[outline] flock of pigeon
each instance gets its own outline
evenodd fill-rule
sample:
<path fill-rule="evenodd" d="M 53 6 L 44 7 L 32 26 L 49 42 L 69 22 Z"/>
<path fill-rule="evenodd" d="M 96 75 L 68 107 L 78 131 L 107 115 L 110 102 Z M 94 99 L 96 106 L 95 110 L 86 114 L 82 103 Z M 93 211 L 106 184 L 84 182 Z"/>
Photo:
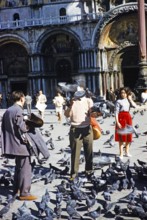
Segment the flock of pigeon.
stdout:
<path fill-rule="evenodd" d="M 64 124 L 52 123 L 45 123 L 40 131 L 50 152 L 50 158 L 46 161 L 42 158 L 38 161 L 34 158 L 32 158 L 32 188 L 38 190 L 40 195 L 36 201 L 32 202 L 27 201 L 23 202 L 12 196 L 11 192 L 14 175 L 14 161 L 10 159 L 0 157 L 0 219 L 11 220 L 31 220 L 40 219 L 38 220 L 67 219 L 71 220 L 80 219 L 88 220 L 107 219 L 114 219 L 118 220 L 129 219 L 133 220 L 138 219 L 147 220 L 147 159 L 136 159 L 135 161 L 130 158 L 125 158 L 122 161 L 116 154 L 117 145 L 114 141 L 114 130 L 115 120 L 113 115 L 106 112 L 103 116 L 99 117 L 98 121 L 102 129 L 102 137 L 94 143 L 93 166 L 93 173 L 87 178 L 83 170 L 85 159 L 81 151 L 79 176 L 77 176 L 72 182 L 70 179 L 70 147 L 65 145 L 68 141 L 68 133 L 63 135 L 63 130 L 69 131 L 69 123 L 67 120 Z M 140 129 L 140 121 L 142 120 L 145 125 L 147 112 L 145 108 L 139 111 L 132 110 L 132 118 L 138 117 L 138 123 L 134 125 L 134 142 L 141 137 L 143 140 L 147 141 L 147 126 Z M 55 112 L 50 110 L 50 115 L 45 120 L 45 122 L 51 117 L 56 119 Z M 147 149 L 147 143 L 146 141 L 143 147 L 143 148 Z M 144 153 L 143 158 L 147 158 L 146 155 L 147 150 Z M 99 144 L 100 142 L 102 146 L 97 150 Z M 143 153 L 142 148 L 140 153 Z"/>

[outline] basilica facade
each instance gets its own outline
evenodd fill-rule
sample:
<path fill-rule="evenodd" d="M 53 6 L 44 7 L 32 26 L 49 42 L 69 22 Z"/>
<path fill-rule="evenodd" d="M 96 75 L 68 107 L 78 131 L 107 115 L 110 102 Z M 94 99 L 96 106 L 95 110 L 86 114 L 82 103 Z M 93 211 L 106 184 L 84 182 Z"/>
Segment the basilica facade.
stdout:
<path fill-rule="evenodd" d="M 114 91 L 121 86 L 128 86 L 132 89 L 138 80 L 139 68 L 138 69 L 139 56 L 138 31 L 138 8 L 137 1 L 121 0 L 28 0 L 0 0 L 0 92 L 5 100 L 8 93 L 16 89 L 23 90 L 26 95 L 28 93 L 33 96 L 41 88 L 47 97 L 51 101 L 55 94 L 57 86 L 59 82 L 65 82 L 70 83 L 78 79 L 84 80 L 87 87 L 97 95 L 106 95 L 106 90 L 112 87 Z"/>

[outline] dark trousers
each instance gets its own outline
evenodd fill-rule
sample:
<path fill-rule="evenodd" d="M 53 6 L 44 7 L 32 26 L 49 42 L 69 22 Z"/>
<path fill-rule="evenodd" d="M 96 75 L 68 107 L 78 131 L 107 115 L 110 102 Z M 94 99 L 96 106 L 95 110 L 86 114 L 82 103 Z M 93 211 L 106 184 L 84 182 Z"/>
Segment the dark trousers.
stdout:
<path fill-rule="evenodd" d="M 70 139 L 71 157 L 71 177 L 75 177 L 77 175 L 79 168 L 79 162 L 81 150 L 82 146 L 84 150 L 85 162 L 85 170 L 86 172 L 90 172 L 92 171 L 93 163 L 93 134 L 92 127 L 90 126 L 82 128 L 76 128 L 71 126 L 70 133 Z"/>
<path fill-rule="evenodd" d="M 31 184 L 32 170 L 31 161 L 29 156 L 16 156 L 15 162 L 16 164 L 15 168 L 14 181 L 14 194 L 16 194 L 20 189 L 20 196 L 26 196 L 30 194 Z"/>

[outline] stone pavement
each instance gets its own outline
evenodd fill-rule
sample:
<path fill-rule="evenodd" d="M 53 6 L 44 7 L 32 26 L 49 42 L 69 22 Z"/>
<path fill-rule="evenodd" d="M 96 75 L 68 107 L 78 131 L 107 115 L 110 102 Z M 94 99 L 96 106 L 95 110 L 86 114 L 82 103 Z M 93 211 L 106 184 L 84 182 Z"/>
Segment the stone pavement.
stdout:
<path fill-rule="evenodd" d="M 37 164 L 35 168 L 36 174 L 40 169 L 43 174 L 44 173 L 49 171 L 49 163 L 61 169 L 65 169 L 57 162 L 62 158 L 65 153 L 67 157 L 70 157 L 70 153 L 68 132 L 70 127 L 66 124 L 66 120 L 63 115 L 62 123 L 57 122 L 57 118 L 53 109 L 48 109 L 45 113 L 44 123 L 42 132 L 44 140 L 46 141 L 51 137 L 46 137 L 44 134 L 46 130 L 50 131 L 53 141 L 54 145 L 54 149 L 49 148 L 50 153 L 50 157 L 46 163 L 42 165 Z M 115 146 L 104 145 L 104 143 L 114 132 L 114 122 L 115 120 L 113 116 L 103 119 L 99 116 L 98 120 L 102 129 L 104 133 L 99 140 L 94 141 L 94 160 L 96 161 L 97 154 L 99 150 L 105 155 L 110 156 L 114 162 L 115 157 L 119 152 L 118 143 L 115 143 Z M 45 185 L 43 180 L 33 183 L 32 184 L 31 193 L 39 198 L 35 201 L 26 201 L 27 206 L 36 217 L 38 217 L 37 203 L 41 201 L 42 196 L 45 192 L 46 188 L 48 190 L 51 198 L 49 205 L 53 210 L 55 208 L 55 204 L 57 188 L 56 185 L 60 184 L 64 178 L 68 183 L 69 174 L 67 176 L 53 180 L 52 182 Z M 133 134 L 133 141 L 131 145 L 130 152 L 132 154 L 132 158 L 130 160 L 130 166 L 133 166 L 133 162 L 137 163 L 137 159 L 147 161 L 147 135 L 140 135 L 138 139 Z M 143 115 L 139 112 L 134 115 L 134 109 L 132 109 L 131 113 L 133 117 L 133 124 L 138 126 L 138 133 L 143 133 L 141 132 L 147 131 L 147 110 L 143 111 Z M 0 204 L 0 210 L 4 207 L 6 199 L 7 194 L 11 194 L 12 190 L 12 185 L 5 187 L 4 185 L 0 185 L 0 194 L 2 197 L 2 204 Z M 22 201 L 16 200 L 11 206 L 10 210 L 3 219 L 12 220 L 12 213 L 16 213 L 18 208 L 24 203 Z M 117 191 L 112 194 L 112 201 L 117 203 L 118 199 L 123 197 L 133 190 L 128 189 L 126 190 Z M 85 201 L 82 201 L 83 208 L 77 209 L 79 214 L 86 220 L 91 218 L 84 215 L 87 211 Z M 62 214 L 61 219 L 68 219 L 68 215 L 65 209 L 66 205 L 64 200 L 62 203 Z M 143 182 L 138 182 L 137 176 L 134 177 L 136 181 L 138 190 L 143 190 L 143 186 L 147 186 L 147 181 Z M 100 205 L 99 201 L 103 200 L 102 192 L 99 192 L 97 196 L 98 201 L 92 209 L 93 211 Z M 2 165 L 4 159 L 0 158 L 0 177 L 7 168 Z M 115 219 L 114 215 L 107 216 L 102 213 L 99 219 Z M 94 170 L 96 176 L 101 175 L 101 170 Z M 136 217 L 129 217 L 125 216 L 124 219 L 140 219 Z M 80 167 L 80 172 L 84 171 L 84 162 Z M 14 164 L 14 160 L 10 160 L 9 164 L 10 164 L 12 168 Z M 4 115 L 3 114 L 4 110 L 0 110 L 0 116 Z M 125 208 L 127 203 L 122 203 L 121 206 Z M 106 131 L 110 131 L 110 134 L 106 135 Z M 55 128 L 51 131 L 51 125 Z M 64 153 L 59 152 L 63 148 Z M 108 168 L 108 166 L 104 166 L 104 170 Z M 124 157 L 125 162 L 128 158 Z M 36 110 L 32 111 L 37 114 Z M 112 215 L 114 213 L 112 207 Z M 59 140 L 59 135 L 62 140 Z M 88 192 L 86 188 L 83 189 Z M 38 219 L 44 219 L 39 217 Z M 144 105 L 142 108 L 145 109 Z"/>

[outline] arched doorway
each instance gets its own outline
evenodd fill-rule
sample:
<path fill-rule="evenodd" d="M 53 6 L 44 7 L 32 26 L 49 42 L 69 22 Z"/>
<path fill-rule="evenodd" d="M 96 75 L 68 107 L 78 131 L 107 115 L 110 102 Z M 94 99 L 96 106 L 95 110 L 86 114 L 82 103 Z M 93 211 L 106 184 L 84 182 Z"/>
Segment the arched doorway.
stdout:
<path fill-rule="evenodd" d="M 26 95 L 26 93 L 29 88 L 28 78 L 29 68 L 29 58 L 28 53 L 25 47 L 22 45 L 15 42 L 7 42 L 9 43 L 5 43 L 0 46 L 0 92 L 2 93 L 4 102 L 4 106 L 6 106 L 6 98 L 8 93 L 10 93 L 15 90 L 22 90 Z"/>
<path fill-rule="evenodd" d="M 44 79 L 45 77 L 44 83 L 46 90 L 46 94 L 50 94 L 47 96 L 52 99 L 55 95 L 56 91 L 56 87 L 59 81 L 60 82 L 71 82 L 72 77 L 76 75 L 77 75 L 79 67 L 79 59 L 78 55 L 79 43 L 77 39 L 69 33 L 61 33 L 55 32 L 57 33 L 53 34 L 46 39 L 42 45 L 41 51 L 43 62 L 43 66 L 44 74 L 43 72 Z"/>
<path fill-rule="evenodd" d="M 60 60 L 56 63 L 56 67 L 57 81 L 60 82 L 70 82 L 71 80 L 71 63 L 66 59 L 62 59 Z"/>
<path fill-rule="evenodd" d="M 127 47 L 121 57 L 122 61 L 122 65 L 121 65 L 123 77 L 124 82 L 124 86 L 129 87 L 132 89 L 134 89 L 136 83 L 137 83 L 139 71 L 138 63 L 139 57 L 138 52 L 138 48 L 136 47 L 128 47 L 128 49 Z"/>
<path fill-rule="evenodd" d="M 9 84 L 11 84 L 11 90 L 12 92 L 18 90 L 23 91 L 26 96 L 27 93 L 27 81 L 21 81 L 23 82 L 19 81 L 17 82 L 16 80 L 15 82 L 13 81 Z"/>

